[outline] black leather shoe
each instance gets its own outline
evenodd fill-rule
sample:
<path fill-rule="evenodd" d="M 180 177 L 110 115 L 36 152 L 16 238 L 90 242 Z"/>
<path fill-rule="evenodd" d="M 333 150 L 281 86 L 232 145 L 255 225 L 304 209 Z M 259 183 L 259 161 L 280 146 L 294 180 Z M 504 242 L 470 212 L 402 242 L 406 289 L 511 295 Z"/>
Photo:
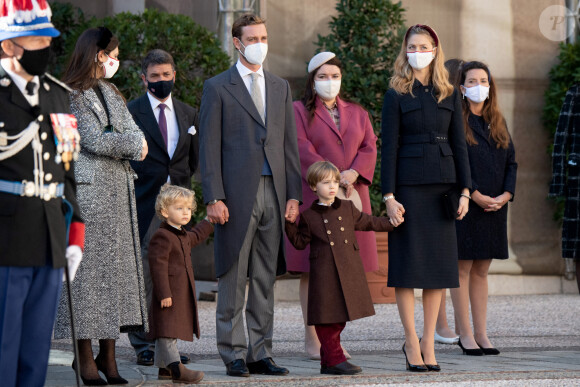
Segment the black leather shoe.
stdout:
<path fill-rule="evenodd" d="M 145 350 L 137 355 L 137 364 L 139 365 L 148 366 L 152 366 L 154 363 L 154 352 L 150 350 Z"/>
<path fill-rule="evenodd" d="M 331 367 L 323 366 L 321 368 L 321 374 L 344 375 L 352 375 L 357 374 L 362 372 L 361 367 L 355 365 L 347 361 L 343 362 Z"/>
<path fill-rule="evenodd" d="M 494 348 L 485 348 L 480 345 L 476 341 L 476 343 L 480 348 L 484 355 L 499 355 L 500 353 L 500 351 L 498 349 Z"/>
<path fill-rule="evenodd" d="M 428 368 L 423 364 L 419 365 L 416 365 L 409 363 L 406 352 L 405 347 L 406 342 L 402 345 L 402 350 L 405 356 L 406 364 L 406 370 L 410 371 L 411 372 L 427 372 Z"/>
<path fill-rule="evenodd" d="M 268 357 L 260 360 L 256 362 L 252 362 L 247 364 L 250 374 L 280 375 L 286 375 L 290 372 L 287 368 L 280 367 L 274 362 L 272 358 Z"/>
<path fill-rule="evenodd" d="M 242 377 L 249 377 L 250 373 L 248 369 L 244 360 L 242 359 L 237 359 L 227 364 L 226 363 L 227 375 L 231 376 Z"/>
<path fill-rule="evenodd" d="M 473 356 L 481 356 L 484 354 L 481 348 L 470 349 L 464 348 L 462 344 L 460 339 L 459 338 L 458 345 L 462 350 L 464 355 Z"/>
<path fill-rule="evenodd" d="M 180 355 L 180 360 L 182 364 L 188 364 L 190 362 L 190 358 L 186 355 Z"/>

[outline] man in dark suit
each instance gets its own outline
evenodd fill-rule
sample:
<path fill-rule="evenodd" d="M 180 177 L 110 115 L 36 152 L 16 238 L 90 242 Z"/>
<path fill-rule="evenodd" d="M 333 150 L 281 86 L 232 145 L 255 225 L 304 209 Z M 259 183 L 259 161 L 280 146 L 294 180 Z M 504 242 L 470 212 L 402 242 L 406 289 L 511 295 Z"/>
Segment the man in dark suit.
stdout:
<path fill-rule="evenodd" d="M 283 224 L 285 218 L 292 221 L 296 218 L 301 197 L 301 176 L 291 92 L 287 81 L 263 70 L 262 63 L 267 53 L 267 33 L 264 20 L 255 15 L 247 14 L 234 21 L 232 32 L 235 47 L 241 54 L 239 61 L 232 68 L 205 82 L 201 106 L 200 131 L 200 161 L 204 199 L 210 221 L 217 224 L 215 230 L 215 257 L 216 275 L 219 279 L 216 330 L 218 352 L 226 365 L 228 376 L 247 376 L 251 373 L 275 375 L 285 375 L 289 370 L 277 366 L 272 357 L 273 309 L 273 288 L 276 275 L 285 272 Z M 246 341 L 242 316 L 247 276 L 249 281 L 246 317 L 249 346 Z"/>
<path fill-rule="evenodd" d="M 60 34 L 50 22 L 50 7 L 43 1 L 34 1 L 34 9 L 21 9 L 23 2 L 9 1 L 0 10 L 0 45 L 1 49 L 0 70 L 0 324 L 0 373 L 3 386 L 44 386 L 47 369 L 51 338 L 63 276 L 63 268 L 67 263 L 72 279 L 81 260 L 84 241 L 84 228 L 76 198 L 76 189 L 72 161 L 78 151 L 78 135 L 75 118 L 70 113 L 68 88 L 45 72 L 49 58 L 51 40 Z M 72 218 L 67 246 L 67 227 L 64 198 L 71 204 Z"/>
<path fill-rule="evenodd" d="M 198 116 L 196 109 L 173 98 L 171 94 L 176 74 L 174 60 L 170 54 L 159 49 L 149 51 L 142 62 L 142 79 L 147 89 L 147 93 L 129 103 L 128 108 L 137 124 L 144 133 L 149 147 L 147 157 L 142 161 L 130 161 L 138 176 L 135 185 L 138 218 L 145 282 L 148 303 L 150 305 L 152 286 L 147 254 L 147 250 L 150 238 L 160 225 L 160 221 L 155 215 L 154 205 L 161 186 L 167 182 L 190 189 L 192 176 L 197 168 L 199 143 L 197 132 Z M 154 340 L 146 339 L 146 333 L 129 333 L 129 338 L 136 352 L 138 365 L 152 365 L 154 361 Z M 182 360 L 185 364 L 189 359 L 183 355 Z"/>

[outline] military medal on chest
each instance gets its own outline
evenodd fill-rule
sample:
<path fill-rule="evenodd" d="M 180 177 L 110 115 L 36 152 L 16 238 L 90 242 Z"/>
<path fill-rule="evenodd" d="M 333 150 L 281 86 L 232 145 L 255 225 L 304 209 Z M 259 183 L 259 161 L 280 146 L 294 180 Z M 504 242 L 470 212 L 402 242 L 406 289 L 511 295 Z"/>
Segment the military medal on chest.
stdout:
<path fill-rule="evenodd" d="M 55 113 L 50 114 L 52 126 L 53 126 L 54 138 L 57 151 L 55 158 L 56 163 L 64 162 L 64 166 L 67 171 L 70 169 L 70 162 L 77 159 L 80 148 L 80 136 L 77 129 L 77 121 L 74 115 L 62 113 Z"/>

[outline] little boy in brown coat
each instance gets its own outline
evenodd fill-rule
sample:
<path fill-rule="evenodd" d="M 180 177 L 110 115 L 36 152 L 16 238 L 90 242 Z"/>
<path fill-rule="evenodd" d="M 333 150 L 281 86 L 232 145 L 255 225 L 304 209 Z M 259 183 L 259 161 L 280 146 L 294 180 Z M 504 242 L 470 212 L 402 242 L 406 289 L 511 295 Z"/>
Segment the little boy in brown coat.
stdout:
<path fill-rule="evenodd" d="M 307 180 L 311 189 L 317 194 L 318 198 L 308 209 L 301 213 L 299 225 L 287 220 L 285 228 L 289 240 L 295 248 L 302 250 L 310 243 L 310 268 L 307 321 L 309 325 L 314 325 L 321 345 L 321 374 L 354 374 L 362 372 L 361 368 L 347 361 L 340 343 L 340 334 L 345 326 L 346 322 L 375 314 L 354 231 L 392 231 L 393 227 L 387 218 L 374 217 L 360 211 L 348 200 L 341 200 L 335 197 L 339 189 L 340 171 L 329 161 L 320 161 L 311 165 L 307 172 Z"/>
<path fill-rule="evenodd" d="M 203 378 L 203 372 L 190 370 L 182 365 L 177 347 L 177 339 L 193 342 L 193 335 L 199 338 L 199 328 L 194 277 L 191 259 L 191 248 L 206 239 L 213 230 L 213 226 L 205 220 L 197 224 L 192 231 L 187 231 L 182 227 L 189 222 L 195 207 L 194 192 L 182 187 L 164 184 L 156 200 L 155 207 L 156 213 L 164 221 L 151 239 L 148 252 L 148 256 L 153 286 L 153 296 L 150 308 L 150 337 L 156 339 L 155 366 L 159 367 L 159 379 L 171 379 L 175 382 L 184 383 L 199 383 Z"/>

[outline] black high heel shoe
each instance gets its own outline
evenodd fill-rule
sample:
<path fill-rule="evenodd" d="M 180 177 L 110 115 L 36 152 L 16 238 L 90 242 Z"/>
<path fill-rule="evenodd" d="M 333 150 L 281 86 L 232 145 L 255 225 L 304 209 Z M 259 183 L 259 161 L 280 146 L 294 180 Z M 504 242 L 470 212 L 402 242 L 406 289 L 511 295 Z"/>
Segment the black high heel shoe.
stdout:
<path fill-rule="evenodd" d="M 460 339 L 459 338 L 458 345 L 462 350 L 464 355 L 473 356 L 482 356 L 484 353 L 482 349 L 481 348 L 469 349 L 464 348 L 462 344 Z"/>
<path fill-rule="evenodd" d="M 89 386 L 102 386 L 107 385 L 107 382 L 101 378 L 100 377 L 96 379 L 86 379 L 81 373 L 80 377 L 84 385 Z M 71 365 L 76 374 L 76 359 L 74 359 Z"/>
<path fill-rule="evenodd" d="M 109 376 L 107 372 L 107 371 L 102 363 L 100 358 L 100 354 L 95 358 L 95 362 L 97 366 L 97 369 L 104 374 L 107 380 L 108 384 L 113 385 L 129 384 L 127 380 L 119 376 Z"/>
<path fill-rule="evenodd" d="M 428 371 L 440 372 L 441 370 L 440 366 L 437 364 L 425 364 L 426 368 L 427 366 Z M 424 362 L 424 357 L 422 352 L 421 351 L 421 356 Z M 419 344 L 421 341 L 421 339 L 419 339 Z"/>
<path fill-rule="evenodd" d="M 402 350 L 405 356 L 406 364 L 406 369 L 411 372 L 427 372 L 428 368 L 424 365 L 414 365 L 409 363 L 406 353 L 405 348 L 405 342 L 402 347 Z"/>
<path fill-rule="evenodd" d="M 500 353 L 500 351 L 498 349 L 494 348 L 485 348 L 480 345 L 476 341 L 476 343 L 480 348 L 484 355 L 499 355 Z"/>

